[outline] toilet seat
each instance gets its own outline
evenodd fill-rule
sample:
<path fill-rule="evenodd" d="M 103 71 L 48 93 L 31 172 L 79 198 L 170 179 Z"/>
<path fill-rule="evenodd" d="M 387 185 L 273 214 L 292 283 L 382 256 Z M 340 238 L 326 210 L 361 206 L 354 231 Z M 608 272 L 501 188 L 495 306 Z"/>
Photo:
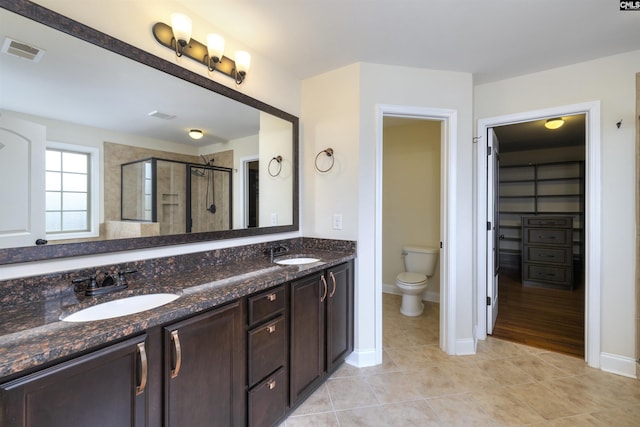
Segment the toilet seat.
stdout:
<path fill-rule="evenodd" d="M 427 280 L 427 276 L 423 274 L 419 273 L 409 272 L 403 272 L 397 275 L 397 282 L 401 282 L 403 284 L 409 286 L 415 286 L 423 284 Z"/>

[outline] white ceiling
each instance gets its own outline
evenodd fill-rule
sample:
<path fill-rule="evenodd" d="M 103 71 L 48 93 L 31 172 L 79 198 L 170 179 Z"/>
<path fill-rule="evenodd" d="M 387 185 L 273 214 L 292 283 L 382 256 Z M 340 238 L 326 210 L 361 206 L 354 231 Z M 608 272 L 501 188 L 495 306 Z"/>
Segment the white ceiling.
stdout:
<path fill-rule="evenodd" d="M 302 79 L 357 62 L 364 62 L 473 73 L 475 83 L 482 83 L 571 64 L 619 53 L 640 49 L 640 11 L 620 11 L 617 0 L 215 0 L 176 0 L 185 8 L 211 22 L 213 28 L 244 43 L 253 51 L 273 60 Z"/>

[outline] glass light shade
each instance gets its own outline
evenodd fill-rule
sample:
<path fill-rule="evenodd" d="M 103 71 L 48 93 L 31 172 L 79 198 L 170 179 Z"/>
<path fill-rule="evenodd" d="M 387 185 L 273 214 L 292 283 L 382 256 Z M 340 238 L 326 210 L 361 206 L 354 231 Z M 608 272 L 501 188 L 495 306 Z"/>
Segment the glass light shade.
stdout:
<path fill-rule="evenodd" d="M 235 62 L 237 71 L 241 73 L 247 73 L 250 67 L 251 57 L 249 53 L 245 51 L 237 51 L 235 55 Z"/>
<path fill-rule="evenodd" d="M 221 59 L 223 55 L 225 43 L 224 38 L 217 34 L 208 34 L 207 37 L 207 43 L 206 41 L 207 46 L 208 54 L 210 58 L 216 58 Z"/>
<path fill-rule="evenodd" d="M 184 41 L 186 45 L 191 39 L 192 29 L 192 23 L 191 19 L 187 16 L 179 13 L 174 13 L 171 17 L 171 25 L 174 37 L 178 41 Z"/>
<path fill-rule="evenodd" d="M 203 138 L 203 131 L 198 129 L 191 129 L 188 134 L 192 139 L 197 140 Z"/>
<path fill-rule="evenodd" d="M 561 118 L 551 118 L 553 119 L 548 119 L 545 123 L 545 127 L 549 129 L 557 129 L 564 125 L 564 120 Z"/>

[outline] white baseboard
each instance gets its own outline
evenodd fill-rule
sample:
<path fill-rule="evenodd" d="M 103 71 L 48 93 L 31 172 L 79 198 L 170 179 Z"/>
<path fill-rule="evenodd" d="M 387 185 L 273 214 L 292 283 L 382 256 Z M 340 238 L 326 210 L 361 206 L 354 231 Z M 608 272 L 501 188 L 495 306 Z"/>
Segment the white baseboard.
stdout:
<path fill-rule="evenodd" d="M 434 292 L 428 290 L 422 295 L 422 300 L 425 301 L 437 303 L 440 303 L 440 293 Z M 402 295 L 400 289 L 394 284 L 383 284 L 382 289 L 383 293 L 398 295 Z"/>
<path fill-rule="evenodd" d="M 600 355 L 600 369 L 607 372 L 620 375 L 631 378 L 637 378 L 636 373 L 636 363 L 635 359 L 627 357 L 602 352 Z"/>
<path fill-rule="evenodd" d="M 360 368 L 374 366 L 378 364 L 376 360 L 376 353 L 375 349 L 367 349 L 365 350 L 355 350 L 347 357 L 346 362 L 353 366 Z"/>
<path fill-rule="evenodd" d="M 457 340 L 456 339 L 455 350 L 455 355 L 459 356 L 466 355 L 472 355 L 476 354 L 476 350 L 475 341 L 473 338 L 466 338 Z"/>

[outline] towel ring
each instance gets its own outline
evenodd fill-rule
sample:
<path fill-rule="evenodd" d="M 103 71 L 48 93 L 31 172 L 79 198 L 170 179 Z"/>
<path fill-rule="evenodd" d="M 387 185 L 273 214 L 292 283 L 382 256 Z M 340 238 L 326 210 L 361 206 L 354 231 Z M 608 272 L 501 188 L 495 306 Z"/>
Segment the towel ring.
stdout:
<path fill-rule="evenodd" d="M 320 172 L 322 173 L 327 172 L 333 168 L 335 159 L 333 155 L 335 153 L 334 152 L 332 148 L 328 148 L 326 149 L 321 151 L 316 155 L 315 160 L 315 169 Z M 322 169 L 318 167 L 318 159 L 322 153 L 324 153 L 331 159 L 331 163 L 329 167 L 325 169 Z"/>
<path fill-rule="evenodd" d="M 269 163 L 268 166 L 268 171 L 269 175 L 273 177 L 277 177 L 280 173 L 282 168 L 282 160 L 283 160 L 282 156 L 278 155 L 278 156 L 272 158 Z M 277 162 L 278 168 L 276 173 L 272 173 L 272 164 L 274 161 Z"/>

